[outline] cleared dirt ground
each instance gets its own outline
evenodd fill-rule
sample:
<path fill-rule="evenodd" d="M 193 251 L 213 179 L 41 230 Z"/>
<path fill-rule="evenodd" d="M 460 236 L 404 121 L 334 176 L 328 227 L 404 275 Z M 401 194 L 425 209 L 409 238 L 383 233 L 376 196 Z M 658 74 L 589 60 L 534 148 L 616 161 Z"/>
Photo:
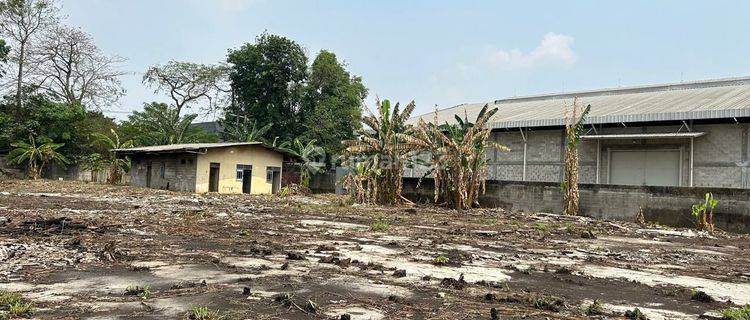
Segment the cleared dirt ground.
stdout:
<path fill-rule="evenodd" d="M 232 195 L 203 195 L 73 182 L 4 180 L 0 182 L 0 289 L 21 293 L 37 307 L 34 317 L 46 319 L 187 318 L 191 307 L 202 306 L 218 311 L 227 319 L 346 319 L 346 313 L 353 319 L 490 319 L 495 312 L 498 318 L 603 318 L 624 317 L 624 313 L 637 307 L 651 319 L 695 318 L 709 311 L 750 303 L 750 243 L 747 236 L 722 234 L 711 236 L 688 230 L 547 214 L 512 214 L 499 210 L 449 211 L 430 206 L 384 207 L 348 205 L 344 198 L 329 195 L 288 197 Z M 148 286 L 149 296 L 126 295 L 126 287 Z M 595 299 L 600 302 L 602 315 L 586 315 L 587 309 Z"/>

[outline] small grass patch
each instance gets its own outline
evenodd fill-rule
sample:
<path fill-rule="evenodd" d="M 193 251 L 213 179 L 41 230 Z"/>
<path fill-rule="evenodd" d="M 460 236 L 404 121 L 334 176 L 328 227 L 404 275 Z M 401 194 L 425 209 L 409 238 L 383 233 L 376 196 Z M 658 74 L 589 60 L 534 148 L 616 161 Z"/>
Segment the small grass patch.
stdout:
<path fill-rule="evenodd" d="M 246 229 L 242 229 L 239 233 L 240 236 L 246 237 L 251 235 L 252 233 L 253 232 L 249 229 L 245 228 Z"/>
<path fill-rule="evenodd" d="M 550 232 L 552 228 L 550 224 L 549 223 L 541 222 L 537 222 L 533 224 L 533 227 L 534 229 L 543 233 L 548 233 Z"/>
<path fill-rule="evenodd" d="M 731 320 L 750 320 L 750 304 L 740 308 L 728 308 L 721 311 L 721 314 L 724 319 Z"/>
<path fill-rule="evenodd" d="M 550 311 L 555 312 L 560 312 L 566 306 L 565 301 L 560 298 L 552 296 L 545 295 L 541 295 L 532 299 L 532 305 L 537 309 Z"/>
<path fill-rule="evenodd" d="M 143 286 L 131 285 L 125 288 L 125 295 L 132 296 L 137 296 L 142 299 L 145 300 L 150 298 L 151 296 L 150 285 L 147 284 Z"/>
<path fill-rule="evenodd" d="M 385 221 L 381 219 L 379 219 L 371 224 L 370 226 L 370 230 L 372 231 L 379 232 L 383 232 L 388 230 L 389 228 L 389 224 Z"/>
<path fill-rule="evenodd" d="M 220 320 L 226 318 L 217 310 L 212 310 L 207 307 L 203 306 L 193 306 L 188 314 L 188 319 L 195 320 Z"/>
<path fill-rule="evenodd" d="M 6 291 L 0 289 L 0 319 L 13 318 L 24 318 L 31 317 L 35 311 L 32 303 L 23 298 L 20 294 Z"/>
<path fill-rule="evenodd" d="M 433 263 L 437 265 L 444 265 L 451 261 L 450 260 L 448 257 L 441 255 L 439 256 L 438 256 L 433 259 Z"/>

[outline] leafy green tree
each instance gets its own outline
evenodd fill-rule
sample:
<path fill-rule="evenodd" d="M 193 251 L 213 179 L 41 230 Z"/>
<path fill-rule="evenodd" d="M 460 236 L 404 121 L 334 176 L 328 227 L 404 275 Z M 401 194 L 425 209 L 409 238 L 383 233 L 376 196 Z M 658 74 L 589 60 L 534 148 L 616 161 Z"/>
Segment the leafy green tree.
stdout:
<path fill-rule="evenodd" d="M 143 146 L 187 143 L 208 142 L 214 142 L 219 139 L 216 135 L 207 134 L 203 129 L 191 126 L 192 121 L 197 117 L 197 114 L 191 114 L 180 116 L 176 107 L 168 105 L 164 103 L 153 102 L 144 105 L 144 110 L 133 112 L 122 125 L 122 130 L 127 140 L 133 140 L 135 144 Z"/>
<path fill-rule="evenodd" d="M 93 153 L 103 153 L 107 151 L 92 139 L 92 133 L 106 133 L 117 127 L 113 119 L 105 116 L 101 112 L 93 111 L 85 111 L 83 106 L 52 102 L 48 94 L 35 93 L 24 95 L 24 109 L 20 111 L 21 120 L 14 120 L 15 104 L 13 97 L 9 97 L 4 101 L 0 101 L 0 153 L 5 153 L 10 151 L 14 142 L 27 140 L 29 135 L 33 135 L 37 143 L 56 142 L 65 144 L 57 151 L 74 162 L 84 161 L 87 156 Z"/>
<path fill-rule="evenodd" d="M 236 50 L 230 50 L 227 61 L 231 65 L 229 77 L 233 94 L 232 103 L 224 110 L 225 118 L 221 121 L 223 125 L 236 123 L 236 117 L 245 116 L 259 124 L 274 123 L 268 133 L 269 137 L 278 137 L 283 141 L 288 141 L 298 136 L 302 129 L 297 122 L 298 112 L 304 84 L 307 77 L 307 57 L 302 47 L 294 41 L 281 36 L 264 33 L 257 37 L 254 43 L 249 43 Z"/>
<path fill-rule="evenodd" d="M 99 156 L 109 168 L 108 183 L 113 184 L 120 182 L 123 173 L 129 171 L 130 167 L 130 158 L 117 158 L 113 151 L 115 149 L 124 149 L 133 147 L 133 140 L 122 141 L 119 135 L 115 130 L 111 130 L 111 136 L 106 135 L 99 133 L 95 133 L 94 136 L 97 140 L 108 149 L 106 156 Z"/>
<path fill-rule="evenodd" d="M 316 145 L 316 140 L 311 140 L 304 144 L 298 137 L 292 142 L 286 142 L 279 145 L 279 148 L 286 150 L 298 158 L 300 162 L 297 163 L 300 169 L 300 181 L 303 186 L 308 187 L 312 175 L 321 172 L 324 166 L 316 160 L 318 157 L 324 154 L 324 150 Z"/>
<path fill-rule="evenodd" d="M 29 143 L 21 141 L 11 144 L 14 148 L 8 155 L 8 159 L 13 163 L 20 164 L 26 163 L 28 170 L 28 175 L 35 180 L 41 178 L 44 167 L 52 161 L 62 166 L 70 162 L 64 155 L 60 154 L 57 150 L 65 144 L 49 142 L 39 145 L 37 143 L 33 136 L 29 134 Z"/>
<path fill-rule="evenodd" d="M 118 126 L 112 118 L 105 116 L 101 111 L 86 111 L 81 118 L 71 124 L 75 131 L 70 141 L 66 143 L 66 154 L 79 159 L 83 159 L 87 156 L 93 153 L 107 154 L 108 149 L 97 141 L 96 135 L 109 133 L 113 130 L 117 130 Z M 71 143 L 76 145 L 70 146 Z"/>
<path fill-rule="evenodd" d="M 10 144 L 20 140 L 26 140 L 29 135 L 33 135 L 37 141 L 41 143 L 55 141 L 67 144 L 60 152 L 73 156 L 80 142 L 75 140 L 78 136 L 78 131 L 75 124 L 84 119 L 86 114 L 82 106 L 74 106 L 52 102 L 46 94 L 26 94 L 24 98 L 24 109 L 20 111 L 20 120 L 15 119 L 15 101 L 9 99 L 0 104 L 0 150 L 10 150 Z"/>
<path fill-rule="evenodd" d="M 361 128 L 360 120 L 362 113 L 363 100 L 367 95 L 367 90 L 362 83 L 361 78 L 351 76 L 342 63 L 338 61 L 334 53 L 323 50 L 317 56 L 312 64 L 309 78 L 305 90 L 300 114 L 302 125 L 304 129 L 303 140 L 317 140 L 322 148 L 329 154 L 338 154 L 344 149 L 341 141 L 353 139 L 356 130 Z"/>

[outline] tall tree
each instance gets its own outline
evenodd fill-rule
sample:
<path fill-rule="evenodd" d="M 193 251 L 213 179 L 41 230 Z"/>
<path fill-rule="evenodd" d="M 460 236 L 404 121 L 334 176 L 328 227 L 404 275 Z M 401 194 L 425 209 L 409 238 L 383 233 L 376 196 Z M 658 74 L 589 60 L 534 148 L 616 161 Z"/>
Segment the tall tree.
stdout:
<path fill-rule="evenodd" d="M 362 83 L 361 78 L 351 76 L 342 63 L 338 61 L 334 53 L 323 50 L 317 56 L 312 64 L 309 79 L 305 88 L 304 97 L 300 114 L 302 124 L 305 130 L 302 137 L 307 140 L 317 140 L 322 148 L 328 153 L 336 154 L 344 150 L 341 141 L 353 139 L 356 130 L 361 128 L 360 120 L 362 113 L 363 100 L 367 94 L 367 90 Z"/>
<path fill-rule="evenodd" d="M 231 66 L 230 79 L 232 91 L 234 96 L 233 103 L 225 109 L 223 123 L 236 123 L 239 117 L 244 116 L 261 125 L 273 123 L 273 127 L 269 130 L 268 137 L 278 137 L 284 141 L 290 141 L 300 133 L 302 129 L 298 126 L 297 118 L 303 87 L 307 74 L 307 57 L 302 47 L 293 41 L 281 36 L 264 33 L 256 38 L 255 43 L 249 43 L 236 50 L 230 50 L 227 61 Z"/>
<path fill-rule="evenodd" d="M 81 30 L 61 25 L 56 25 L 46 32 L 39 42 L 34 51 L 34 55 L 38 60 L 39 67 L 34 74 L 39 80 L 38 86 L 45 90 L 57 99 L 68 104 L 98 108 L 109 105 L 119 99 L 125 93 L 118 78 L 126 73 L 117 69 L 126 60 L 122 58 L 104 55 L 95 44 L 91 36 Z"/>
<path fill-rule="evenodd" d="M 20 116 L 20 112 L 23 107 L 23 88 L 27 71 L 25 69 L 30 61 L 29 52 L 31 46 L 36 37 L 42 33 L 46 28 L 54 24 L 57 18 L 57 9 L 51 0 L 5 0 L 0 2 L 0 31 L 8 40 L 12 41 L 13 49 L 11 59 L 16 64 L 15 85 L 15 114 L 17 121 Z"/>
<path fill-rule="evenodd" d="M 156 93 L 161 92 L 167 92 L 174 103 L 176 109 L 177 115 L 181 114 L 184 107 L 188 106 L 192 103 L 202 99 L 208 102 L 208 109 L 212 110 L 215 104 L 219 102 L 222 94 L 229 90 L 224 88 L 224 83 L 226 82 L 227 68 L 221 65 L 207 65 L 188 62 L 171 61 L 164 65 L 159 65 L 150 67 L 143 76 L 143 82 L 154 88 Z"/>
<path fill-rule="evenodd" d="M 191 126 L 192 121 L 197 117 L 197 114 L 188 114 L 183 116 L 179 115 L 176 107 L 168 105 L 164 103 L 153 102 L 144 105 L 144 110 L 133 112 L 122 125 L 122 129 L 126 140 L 133 140 L 136 144 L 141 146 L 171 144 L 202 142 L 215 142 L 218 138 L 214 135 L 208 135 L 200 128 Z"/>

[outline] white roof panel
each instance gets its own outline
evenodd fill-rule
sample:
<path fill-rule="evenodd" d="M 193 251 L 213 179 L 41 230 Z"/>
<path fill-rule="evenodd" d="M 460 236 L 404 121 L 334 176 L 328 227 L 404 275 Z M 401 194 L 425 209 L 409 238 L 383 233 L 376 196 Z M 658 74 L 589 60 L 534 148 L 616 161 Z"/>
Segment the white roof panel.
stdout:
<path fill-rule="evenodd" d="M 485 104 L 499 109 L 491 123 L 492 128 L 504 128 L 554 126 L 564 126 L 565 105 L 570 106 L 574 98 L 578 96 L 581 106 L 591 105 L 591 111 L 587 123 L 597 124 L 702 119 L 750 117 L 750 77 L 745 77 L 680 83 L 595 90 L 502 99 L 485 103 L 464 104 L 411 118 L 409 123 L 415 123 L 421 118 L 431 123 L 437 115 L 437 123 L 454 122 L 454 115 L 467 116 L 471 120 L 475 119 L 478 113 Z"/>

